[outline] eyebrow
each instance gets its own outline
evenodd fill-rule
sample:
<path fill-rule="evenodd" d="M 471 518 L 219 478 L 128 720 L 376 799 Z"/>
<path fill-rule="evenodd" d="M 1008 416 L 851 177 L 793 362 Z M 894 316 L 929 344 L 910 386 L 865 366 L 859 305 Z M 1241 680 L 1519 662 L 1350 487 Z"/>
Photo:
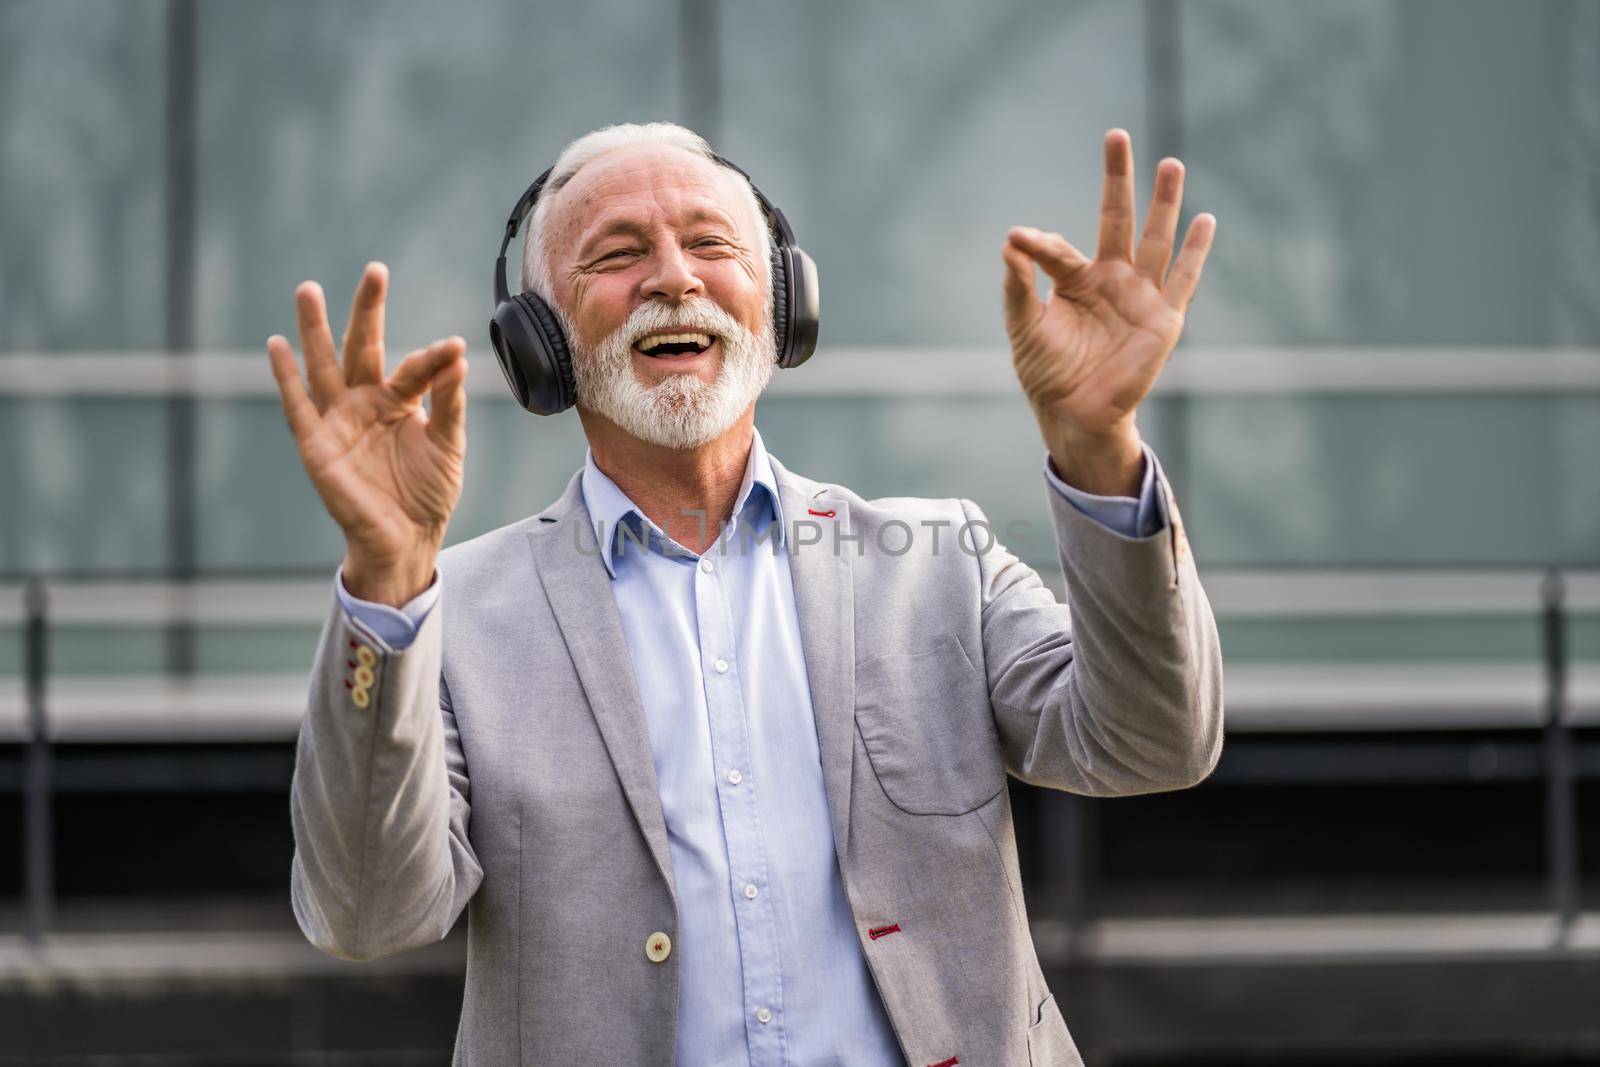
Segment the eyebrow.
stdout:
<path fill-rule="evenodd" d="M 578 260 L 582 260 L 592 253 L 594 246 L 607 238 L 620 235 L 642 236 L 648 228 L 635 217 L 622 216 L 611 220 L 582 242 L 578 251 Z M 686 226 L 707 222 L 715 223 L 735 232 L 737 227 L 730 216 L 718 209 L 703 205 L 690 209 L 684 221 Z"/>

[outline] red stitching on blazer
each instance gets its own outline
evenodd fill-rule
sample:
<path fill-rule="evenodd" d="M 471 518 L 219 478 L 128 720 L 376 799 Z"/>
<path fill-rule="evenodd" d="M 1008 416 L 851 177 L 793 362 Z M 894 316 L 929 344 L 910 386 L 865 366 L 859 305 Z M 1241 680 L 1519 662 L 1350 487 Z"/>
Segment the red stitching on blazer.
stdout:
<path fill-rule="evenodd" d="M 347 666 L 355 669 L 358 665 L 355 660 L 347 660 Z"/>
<path fill-rule="evenodd" d="M 821 510 L 807 508 L 809 515 L 824 517 L 835 517 L 836 513 L 835 509 Z"/>
<path fill-rule="evenodd" d="M 349 647 L 353 649 L 358 647 L 358 642 L 353 638 L 348 640 Z"/>
<path fill-rule="evenodd" d="M 345 686 L 350 689 L 353 689 L 353 684 L 349 679 L 345 679 L 344 682 Z"/>
<path fill-rule="evenodd" d="M 869 936 L 872 940 L 876 940 L 880 938 L 901 931 L 901 927 L 897 923 L 869 929 Z"/>
<path fill-rule="evenodd" d="M 957 1056 L 952 1056 L 947 1059 L 933 1064 L 928 1065 L 928 1067 L 955 1067 L 960 1062 Z"/>

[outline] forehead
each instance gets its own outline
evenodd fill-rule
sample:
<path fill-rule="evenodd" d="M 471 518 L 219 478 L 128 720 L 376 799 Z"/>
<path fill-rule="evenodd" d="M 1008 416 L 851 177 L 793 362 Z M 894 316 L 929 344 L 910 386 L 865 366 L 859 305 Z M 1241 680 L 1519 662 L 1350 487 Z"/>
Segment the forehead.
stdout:
<path fill-rule="evenodd" d="M 569 241 L 616 217 L 629 217 L 648 224 L 675 221 L 703 208 L 719 211 L 742 228 L 761 225 L 740 187 L 736 173 L 685 150 L 667 145 L 641 145 L 614 149 L 589 162 L 557 193 L 549 214 L 551 229 Z"/>

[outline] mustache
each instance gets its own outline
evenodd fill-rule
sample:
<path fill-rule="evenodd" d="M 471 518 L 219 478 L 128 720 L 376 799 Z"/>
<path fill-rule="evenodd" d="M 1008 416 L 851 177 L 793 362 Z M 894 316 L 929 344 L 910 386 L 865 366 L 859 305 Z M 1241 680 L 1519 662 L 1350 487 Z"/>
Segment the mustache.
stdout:
<path fill-rule="evenodd" d="M 708 333 L 725 338 L 736 338 L 748 332 L 734 317 L 708 298 L 698 297 L 685 302 L 673 304 L 652 301 L 644 303 L 635 309 L 617 332 L 618 336 L 626 341 L 628 349 L 648 334 L 678 330 Z"/>

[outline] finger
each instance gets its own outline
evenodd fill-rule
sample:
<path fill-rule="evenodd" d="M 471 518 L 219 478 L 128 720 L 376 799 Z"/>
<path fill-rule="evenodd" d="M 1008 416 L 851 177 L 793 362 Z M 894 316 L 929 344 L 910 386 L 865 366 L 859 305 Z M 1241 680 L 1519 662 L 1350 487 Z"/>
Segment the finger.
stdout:
<path fill-rule="evenodd" d="M 1111 258 L 1130 259 L 1133 248 L 1134 226 L 1134 183 L 1131 139 L 1126 130 L 1115 128 L 1107 132 L 1104 144 L 1105 171 L 1100 225 L 1096 259 Z"/>
<path fill-rule="evenodd" d="M 1212 244 L 1216 226 L 1215 216 L 1203 212 L 1191 222 L 1185 240 L 1163 289 L 1163 295 L 1169 305 L 1181 311 L 1186 311 L 1198 284 L 1203 266 Z"/>
<path fill-rule="evenodd" d="M 1135 258 L 1135 264 L 1139 272 L 1160 287 L 1170 259 L 1180 213 L 1185 171 L 1183 164 L 1175 158 L 1167 158 L 1158 165 L 1153 198 L 1148 212 L 1144 230 Z"/>
<path fill-rule="evenodd" d="M 294 293 L 301 349 L 304 354 L 311 393 L 318 412 L 323 412 L 342 392 L 345 386 L 344 375 L 339 363 L 329 327 L 323 290 L 317 282 L 308 280 L 299 285 Z"/>
<path fill-rule="evenodd" d="M 348 385 L 380 383 L 383 375 L 384 304 L 388 281 L 388 272 L 385 264 L 374 262 L 367 264 L 353 300 L 351 314 L 344 341 L 345 380 Z"/>
<path fill-rule="evenodd" d="M 267 348 L 274 377 L 278 385 L 283 409 L 289 426 L 297 441 L 303 441 L 316 429 L 320 419 L 316 409 L 301 380 L 293 348 L 282 335 L 274 335 L 268 339 Z"/>
<path fill-rule="evenodd" d="M 447 363 L 460 357 L 464 350 L 464 341 L 458 337 L 453 337 L 408 354 L 388 381 L 388 385 L 407 400 L 419 397 L 427 390 L 431 381 Z"/>
<path fill-rule="evenodd" d="M 468 364 L 464 356 L 464 342 L 459 338 L 452 338 L 457 345 L 457 358 L 447 363 L 443 370 L 433 379 L 429 425 L 429 432 L 442 442 L 448 443 L 458 449 L 464 448 L 465 440 L 466 379 Z"/>
<path fill-rule="evenodd" d="M 1008 242 L 1002 249 L 1002 256 L 1006 266 L 1003 284 L 1005 318 L 1008 326 L 1026 324 L 1038 316 L 1040 303 L 1035 286 L 1035 266 L 1033 261 L 1023 252 Z"/>
<path fill-rule="evenodd" d="M 1069 286 L 1092 262 L 1058 233 L 1046 232 L 1030 227 L 1018 227 L 1008 231 L 1008 239 L 1011 245 L 1021 250 L 1044 270 L 1059 288 Z"/>

